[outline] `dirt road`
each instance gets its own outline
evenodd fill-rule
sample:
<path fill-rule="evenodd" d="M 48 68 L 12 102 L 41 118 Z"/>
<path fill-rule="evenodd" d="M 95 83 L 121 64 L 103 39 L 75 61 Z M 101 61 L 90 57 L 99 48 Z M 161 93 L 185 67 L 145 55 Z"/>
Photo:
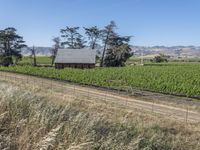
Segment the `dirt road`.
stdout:
<path fill-rule="evenodd" d="M 141 100 L 138 98 L 136 98 L 120 94 L 115 92 L 97 89 L 96 88 L 86 87 L 69 83 L 54 80 L 41 78 L 32 76 L 4 72 L 0 72 L 0 80 L 4 80 L 12 82 L 23 82 L 31 85 L 32 86 L 39 86 L 44 88 L 48 90 L 52 90 L 54 91 L 59 90 L 59 92 L 62 91 L 62 93 L 68 96 L 80 97 L 84 97 L 89 99 L 91 100 L 104 101 L 113 103 L 117 104 L 122 107 L 124 107 L 128 109 L 138 109 L 149 112 L 157 114 L 163 115 L 163 117 L 168 117 L 176 119 L 176 120 L 193 123 L 199 123 L 200 121 L 200 112 L 190 111 L 188 107 L 184 109 L 176 106 L 170 106 L 162 104 L 158 104 L 154 102 L 150 102 Z"/>

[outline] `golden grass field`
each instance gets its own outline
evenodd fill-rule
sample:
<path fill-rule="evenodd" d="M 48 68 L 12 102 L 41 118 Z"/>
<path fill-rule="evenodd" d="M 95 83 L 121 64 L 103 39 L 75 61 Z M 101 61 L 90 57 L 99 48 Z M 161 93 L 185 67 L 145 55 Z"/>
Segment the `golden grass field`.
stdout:
<path fill-rule="evenodd" d="M 68 97 L 64 99 L 59 95 L 59 91 L 50 91 L 36 86 L 32 87 L 27 84 L 22 87 L 18 85 L 5 82 L 0 82 L 0 149 L 41 149 L 52 150 L 56 149 L 79 150 L 97 149 L 101 150 L 108 149 L 130 150 L 147 149 L 159 149 L 166 150 L 170 149 L 191 150 L 198 150 L 200 146 L 199 140 L 200 136 L 200 125 L 186 124 L 173 120 L 164 118 L 161 116 L 151 113 L 146 113 L 136 109 L 131 111 L 117 106 L 107 102 L 88 101 L 87 99 L 75 99 Z"/>

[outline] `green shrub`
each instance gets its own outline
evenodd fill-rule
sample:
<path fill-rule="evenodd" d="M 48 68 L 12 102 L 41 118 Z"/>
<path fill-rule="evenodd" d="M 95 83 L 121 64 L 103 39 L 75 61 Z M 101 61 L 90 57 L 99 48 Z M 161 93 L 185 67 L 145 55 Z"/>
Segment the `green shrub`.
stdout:
<path fill-rule="evenodd" d="M 13 61 L 11 56 L 0 56 L 0 65 L 8 67 L 9 65 L 13 64 Z"/>

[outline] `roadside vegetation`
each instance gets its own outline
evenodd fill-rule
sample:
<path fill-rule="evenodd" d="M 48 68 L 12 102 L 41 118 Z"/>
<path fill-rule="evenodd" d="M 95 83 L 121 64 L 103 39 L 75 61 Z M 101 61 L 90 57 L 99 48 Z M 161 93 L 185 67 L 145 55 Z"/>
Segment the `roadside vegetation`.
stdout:
<path fill-rule="evenodd" d="M 8 71 L 38 76 L 43 77 L 51 78 L 85 84 L 111 88 L 116 89 L 121 89 L 123 90 L 127 88 L 134 88 L 138 89 L 158 92 L 163 93 L 179 95 L 199 98 L 200 94 L 200 69 L 199 64 L 191 63 L 160 63 L 158 64 L 147 64 L 144 66 L 134 66 L 115 68 L 99 68 L 88 70 L 90 69 L 81 70 L 83 69 L 77 69 L 67 68 L 63 70 L 58 70 L 51 68 L 38 67 L 24 66 L 0 67 L 0 71 Z"/>
<path fill-rule="evenodd" d="M 112 150 L 116 149 L 127 150 L 150 149 L 154 150 L 158 149 L 167 150 L 171 149 L 184 150 L 199 150 L 199 135 L 196 131 L 200 128 L 196 125 L 187 125 L 187 127 L 180 123 L 177 123 L 171 120 L 161 118 L 161 117 L 136 111 L 129 112 L 122 108 L 112 107 L 112 105 L 105 103 L 98 103 L 81 100 L 67 100 L 63 101 L 62 98 L 56 97 L 56 102 L 53 97 L 48 96 L 48 92 L 42 93 L 40 88 L 31 89 L 30 87 L 25 90 L 10 84 L 1 82 L 0 87 L 0 149 L 10 149 L 14 150 L 21 149 L 33 149 L 54 150 L 58 149 L 75 150 L 83 150 L 90 149 L 99 150 L 108 149 Z M 41 93 L 38 95 L 34 94 L 36 93 Z"/>

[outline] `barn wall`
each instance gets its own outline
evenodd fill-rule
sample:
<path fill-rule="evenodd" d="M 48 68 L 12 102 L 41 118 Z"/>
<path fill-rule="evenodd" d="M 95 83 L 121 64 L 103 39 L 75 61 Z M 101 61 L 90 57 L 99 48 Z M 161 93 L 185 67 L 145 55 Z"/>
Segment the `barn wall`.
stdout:
<path fill-rule="evenodd" d="M 82 68 L 80 69 L 89 68 L 95 68 L 95 64 L 73 64 L 59 63 L 55 63 L 55 68 L 58 69 L 63 69 L 68 67 L 73 68 Z"/>

